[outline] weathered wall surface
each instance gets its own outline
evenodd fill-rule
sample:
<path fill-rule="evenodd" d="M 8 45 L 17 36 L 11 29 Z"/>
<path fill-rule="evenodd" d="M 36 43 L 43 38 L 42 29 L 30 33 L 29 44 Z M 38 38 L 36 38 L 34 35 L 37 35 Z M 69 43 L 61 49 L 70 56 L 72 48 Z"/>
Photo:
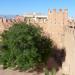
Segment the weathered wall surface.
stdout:
<path fill-rule="evenodd" d="M 56 10 L 57 9 L 53 9 L 52 13 L 49 9 L 48 12 L 48 20 L 45 25 L 43 25 L 44 30 L 48 33 L 49 33 L 49 35 L 53 40 L 58 47 L 61 48 L 63 47 L 63 43 L 64 33 L 64 27 L 68 25 L 68 20 L 67 22 L 68 18 L 68 12 L 66 8 L 63 12 L 61 8 L 57 13 Z"/>
<path fill-rule="evenodd" d="M 66 29 L 65 27 L 65 31 L 64 42 L 64 46 L 66 49 L 66 60 L 63 65 L 63 71 L 65 74 L 74 75 L 75 75 L 75 29 L 73 28 L 69 28 L 68 26 Z"/>
<path fill-rule="evenodd" d="M 63 48 L 64 47 L 66 51 L 66 55 L 65 62 L 63 64 L 62 69 L 62 73 L 70 75 L 75 75 L 75 22 L 74 21 L 70 21 L 68 18 L 68 14 L 66 9 L 63 13 L 61 9 L 58 13 L 57 13 L 55 9 L 54 8 L 53 12 L 50 12 L 50 10 L 48 10 L 48 21 L 46 23 L 42 24 L 42 26 L 45 32 L 47 32 L 48 36 L 50 36 L 50 38 L 52 38 L 55 43 L 58 47 L 59 48 Z"/>

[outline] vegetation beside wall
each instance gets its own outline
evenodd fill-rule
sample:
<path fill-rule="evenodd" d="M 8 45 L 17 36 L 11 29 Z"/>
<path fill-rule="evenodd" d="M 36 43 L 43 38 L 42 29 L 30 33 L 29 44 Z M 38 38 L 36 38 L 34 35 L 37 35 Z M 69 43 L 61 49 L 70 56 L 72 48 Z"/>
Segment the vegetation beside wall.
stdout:
<path fill-rule="evenodd" d="M 20 70 L 25 70 L 25 71 L 32 68 L 33 69 L 37 68 L 38 66 L 39 68 L 39 65 L 46 67 L 49 69 L 52 67 L 55 67 L 53 68 L 58 67 L 56 66 L 60 64 L 61 63 L 57 64 L 58 62 L 62 62 L 61 57 L 59 60 L 58 57 L 59 54 L 56 54 L 57 52 L 60 53 L 61 56 L 61 52 L 57 51 L 59 49 L 55 50 L 57 49 L 53 48 L 53 44 L 52 40 L 44 35 L 43 36 L 43 32 L 41 28 L 39 27 L 35 27 L 34 25 L 30 24 L 29 25 L 24 23 L 16 23 L 18 24 L 14 24 L 11 28 L 10 26 L 9 30 L 4 32 L 1 36 L 2 36 L 2 40 L 0 44 L 0 64 L 3 65 L 4 70 L 6 68 L 12 67 L 10 68 L 18 68 Z M 53 60 L 55 65 L 50 65 L 54 63 L 52 62 Z M 55 58 L 55 62 L 54 60 Z"/>

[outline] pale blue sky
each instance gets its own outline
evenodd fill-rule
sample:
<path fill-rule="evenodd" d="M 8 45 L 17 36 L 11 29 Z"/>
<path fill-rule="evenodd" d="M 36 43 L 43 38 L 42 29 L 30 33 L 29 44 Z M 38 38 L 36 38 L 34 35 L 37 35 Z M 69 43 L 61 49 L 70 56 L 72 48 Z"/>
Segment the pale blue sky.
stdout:
<path fill-rule="evenodd" d="M 47 15 L 48 9 L 49 8 L 52 10 L 54 8 L 58 9 L 57 10 L 61 8 L 64 9 L 64 8 L 68 8 L 69 15 L 71 16 L 75 16 L 75 0 L 0 0 L 0 14 L 3 15 L 16 14 L 22 14 L 28 12 L 39 12 L 46 13 Z"/>

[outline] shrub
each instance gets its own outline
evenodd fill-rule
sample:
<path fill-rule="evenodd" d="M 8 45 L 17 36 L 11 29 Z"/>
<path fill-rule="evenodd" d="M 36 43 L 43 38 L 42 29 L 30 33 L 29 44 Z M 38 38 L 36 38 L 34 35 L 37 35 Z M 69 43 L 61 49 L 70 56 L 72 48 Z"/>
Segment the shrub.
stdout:
<path fill-rule="evenodd" d="M 10 27 L 8 31 L 3 31 L 5 32 L 1 35 L 2 37 L 1 47 L 0 56 L 0 63 L 3 64 L 4 68 L 13 67 L 18 67 L 18 69 L 25 70 L 32 68 L 35 68 L 38 64 L 43 63 L 45 64 L 49 56 L 50 58 L 52 51 L 52 41 L 48 38 L 45 36 L 43 36 L 42 29 L 39 27 L 35 27 L 35 26 L 30 24 L 30 25 L 23 23 L 18 23 L 16 24 L 15 24 L 11 27 Z"/>
<path fill-rule="evenodd" d="M 54 68 L 51 69 L 51 71 L 46 68 L 44 69 L 45 75 L 56 75 L 56 69 Z"/>

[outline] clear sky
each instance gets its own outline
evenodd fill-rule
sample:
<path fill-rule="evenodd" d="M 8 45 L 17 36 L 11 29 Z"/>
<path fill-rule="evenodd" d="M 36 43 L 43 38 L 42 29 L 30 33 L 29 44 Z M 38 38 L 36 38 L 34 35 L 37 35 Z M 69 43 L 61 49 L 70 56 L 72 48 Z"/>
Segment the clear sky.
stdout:
<path fill-rule="evenodd" d="M 64 9 L 64 8 L 68 8 L 69 15 L 71 16 L 75 16 L 75 0 L 0 0 L 0 15 L 5 15 L 14 14 L 12 15 L 17 14 L 22 14 L 28 12 L 39 12 L 46 13 L 47 15 L 48 9 L 49 8 L 52 10 L 54 8 L 58 9 L 57 10 L 61 8 Z"/>

